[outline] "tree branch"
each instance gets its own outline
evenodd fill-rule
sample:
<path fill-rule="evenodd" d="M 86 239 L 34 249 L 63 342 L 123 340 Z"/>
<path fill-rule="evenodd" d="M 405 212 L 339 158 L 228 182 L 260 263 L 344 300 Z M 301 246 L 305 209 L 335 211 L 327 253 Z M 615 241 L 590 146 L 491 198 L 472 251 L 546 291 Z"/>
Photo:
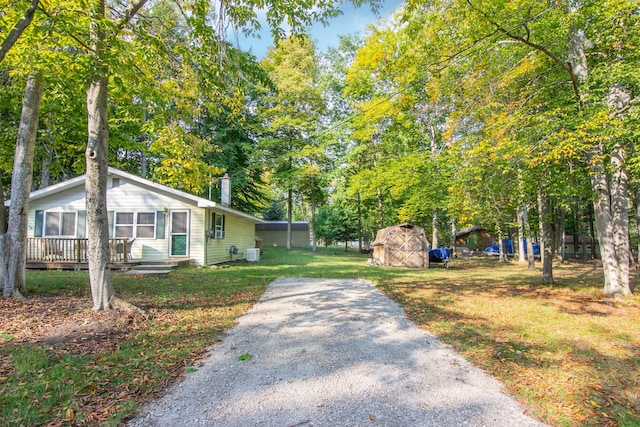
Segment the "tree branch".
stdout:
<path fill-rule="evenodd" d="M 38 6 L 40 0 L 32 0 L 30 7 L 26 10 L 22 18 L 18 21 L 14 27 L 9 33 L 7 37 L 0 46 L 0 62 L 2 62 L 7 53 L 16 42 L 24 31 L 30 24 L 32 21 Z"/>
<path fill-rule="evenodd" d="M 511 30 L 507 30 L 498 23 L 490 18 L 485 12 L 474 6 L 470 0 L 466 0 L 467 4 L 474 10 L 480 14 L 492 25 L 500 32 L 504 34 L 508 37 L 514 40 L 522 43 L 544 54 L 559 65 L 569 74 L 572 84 L 574 93 L 579 103 L 581 104 L 581 100 L 579 88 L 579 83 L 577 78 L 570 63 L 565 61 L 560 57 L 552 52 L 545 46 L 535 43 L 529 40 L 529 32 L 528 27 L 524 24 L 527 34 L 526 38 L 513 33 Z"/>
<path fill-rule="evenodd" d="M 122 17 L 116 27 L 120 30 L 132 20 L 133 18 L 146 3 L 149 0 L 139 0 L 129 4 L 125 11 L 124 16 Z"/>

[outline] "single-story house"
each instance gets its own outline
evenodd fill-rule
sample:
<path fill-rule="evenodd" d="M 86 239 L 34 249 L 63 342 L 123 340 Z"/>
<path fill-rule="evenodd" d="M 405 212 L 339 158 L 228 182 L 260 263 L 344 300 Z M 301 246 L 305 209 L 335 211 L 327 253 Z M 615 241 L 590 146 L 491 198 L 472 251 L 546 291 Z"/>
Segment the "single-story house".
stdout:
<path fill-rule="evenodd" d="M 496 240 L 490 231 L 480 226 L 473 226 L 457 231 L 455 238 L 455 246 L 458 248 L 466 248 L 472 251 L 481 251 L 490 246 L 496 243 Z"/>
<path fill-rule="evenodd" d="M 588 259 L 592 257 L 592 247 L 597 259 L 601 257 L 599 243 L 597 239 L 595 241 L 589 236 L 577 236 L 577 245 L 575 242 L 575 237 L 572 235 L 564 235 L 564 259 L 577 258 L 584 258 Z"/>
<path fill-rule="evenodd" d="M 271 246 L 287 247 L 287 221 L 264 221 L 255 223 L 255 228 L 256 238 L 261 239 L 261 243 L 263 247 Z M 307 248 L 311 246 L 310 234 L 308 221 L 292 221 L 292 228 L 291 247 Z"/>
<path fill-rule="evenodd" d="M 170 258 L 191 260 L 193 264 L 203 266 L 244 258 L 248 249 L 255 247 L 255 224 L 263 220 L 229 207 L 229 179 L 226 175 L 222 180 L 222 198 L 225 203 L 219 203 L 162 185 L 141 177 L 110 167 L 108 171 L 107 190 L 107 203 L 112 261 L 155 260 Z M 68 180 L 31 193 L 29 202 L 27 260 L 86 262 L 86 220 L 85 175 Z"/>

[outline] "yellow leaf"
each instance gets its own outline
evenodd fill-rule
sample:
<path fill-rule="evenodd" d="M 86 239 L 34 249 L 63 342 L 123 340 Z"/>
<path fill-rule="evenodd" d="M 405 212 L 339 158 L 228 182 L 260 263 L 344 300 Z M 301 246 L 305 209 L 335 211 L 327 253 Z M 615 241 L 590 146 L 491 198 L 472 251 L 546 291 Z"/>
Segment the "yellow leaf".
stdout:
<path fill-rule="evenodd" d="M 65 421 L 72 421 L 74 418 L 74 413 L 73 409 L 69 408 L 66 410 Z"/>

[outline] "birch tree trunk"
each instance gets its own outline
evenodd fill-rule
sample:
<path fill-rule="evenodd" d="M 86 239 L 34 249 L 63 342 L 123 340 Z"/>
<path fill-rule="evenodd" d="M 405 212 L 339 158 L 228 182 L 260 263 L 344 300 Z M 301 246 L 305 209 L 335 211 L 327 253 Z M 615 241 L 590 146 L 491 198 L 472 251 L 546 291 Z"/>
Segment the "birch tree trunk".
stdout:
<path fill-rule="evenodd" d="M 287 193 L 287 238 L 286 247 L 287 251 L 291 251 L 292 247 L 292 196 L 292 191 L 290 188 Z"/>
<path fill-rule="evenodd" d="M 529 221 L 528 213 L 529 207 L 525 202 L 522 207 L 524 232 L 526 238 L 527 254 L 528 271 L 535 271 L 535 256 L 533 248 L 533 236 L 531 231 L 531 227 Z"/>
<path fill-rule="evenodd" d="M 525 247 L 524 224 L 523 219 L 524 214 L 523 209 L 522 207 L 517 210 L 518 234 L 518 262 L 523 264 L 526 260 Z"/>
<path fill-rule="evenodd" d="M 437 208 L 434 208 L 432 220 L 432 248 L 436 248 L 439 247 L 438 221 L 438 215 Z"/>
<path fill-rule="evenodd" d="M 312 251 L 315 255 L 317 252 L 317 245 L 315 227 L 315 213 L 316 209 L 315 190 L 313 187 L 314 183 L 314 179 L 312 177 L 311 204 L 311 231 L 312 247 Z"/>
<path fill-rule="evenodd" d="M 20 297 L 26 294 L 25 274 L 26 264 L 26 246 L 29 198 L 33 173 L 34 150 L 37 133 L 39 114 L 39 108 L 44 86 L 39 75 L 31 74 L 27 80 L 15 150 L 11 192 L 11 203 L 7 231 L 1 242 L 2 256 L 0 278 L 3 282 L 3 296 L 9 298 Z"/>
<path fill-rule="evenodd" d="M 502 262 L 506 262 L 507 258 L 503 236 L 501 228 L 499 224 L 496 224 L 496 229 L 498 237 L 499 257 L 499 261 Z"/>
<path fill-rule="evenodd" d="M 565 214 L 564 210 L 560 207 L 556 206 L 555 213 L 555 231 L 554 238 L 555 240 L 554 245 L 555 253 L 554 255 L 559 262 L 563 262 L 564 258 L 565 224 Z"/>
<path fill-rule="evenodd" d="M 452 241 L 451 254 L 452 258 L 457 258 L 458 254 L 457 253 L 456 239 L 457 229 L 457 224 L 455 219 L 451 219 L 451 227 Z"/>
<path fill-rule="evenodd" d="M 554 242 L 554 235 L 551 223 L 551 214 L 549 202 L 547 197 L 542 190 L 539 190 L 538 195 L 538 205 L 540 217 L 540 223 L 541 239 L 540 250 L 542 261 L 542 282 L 545 284 L 550 284 L 554 283 L 552 267 L 554 250 L 553 246 Z"/>

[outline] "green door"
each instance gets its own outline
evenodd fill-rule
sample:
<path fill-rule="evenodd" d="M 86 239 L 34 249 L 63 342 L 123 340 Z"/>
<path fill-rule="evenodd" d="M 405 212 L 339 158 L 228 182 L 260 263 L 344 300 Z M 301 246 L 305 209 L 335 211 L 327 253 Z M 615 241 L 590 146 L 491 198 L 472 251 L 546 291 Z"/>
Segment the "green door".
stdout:
<path fill-rule="evenodd" d="M 189 211 L 170 211 L 170 256 L 188 256 L 188 251 Z"/>

